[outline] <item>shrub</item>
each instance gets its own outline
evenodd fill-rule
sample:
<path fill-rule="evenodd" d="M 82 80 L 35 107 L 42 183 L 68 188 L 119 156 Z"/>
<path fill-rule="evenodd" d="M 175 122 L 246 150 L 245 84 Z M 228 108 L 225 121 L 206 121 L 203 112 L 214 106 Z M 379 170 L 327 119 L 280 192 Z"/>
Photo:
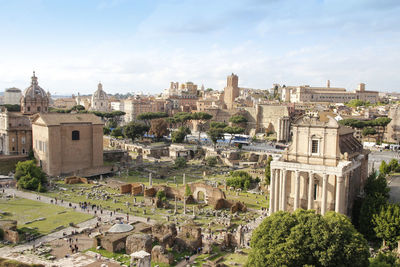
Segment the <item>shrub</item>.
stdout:
<path fill-rule="evenodd" d="M 192 195 L 191 189 L 190 189 L 189 185 L 186 184 L 185 191 L 185 196 L 188 196 Z"/>
<path fill-rule="evenodd" d="M 258 182 L 260 180 L 258 179 L 253 180 L 251 176 L 251 175 L 244 171 L 235 171 L 230 174 L 231 177 L 226 180 L 226 184 L 229 186 L 236 188 L 234 189 L 240 188 L 244 190 L 248 190 L 250 188 L 250 184 L 254 181 L 254 182 Z"/>
<path fill-rule="evenodd" d="M 163 190 L 159 190 L 156 194 L 156 198 L 161 201 L 163 202 L 167 200 L 165 191 Z"/>
<path fill-rule="evenodd" d="M 29 161 L 19 162 L 17 163 L 16 168 L 15 178 L 17 182 L 18 187 L 25 189 L 37 191 L 39 189 L 39 185 L 41 184 L 45 184 L 47 182 L 46 177 L 44 173 L 40 167 L 36 166 L 35 161 L 33 160 L 27 160 Z M 44 189 L 42 186 L 41 188 L 42 192 Z"/>
<path fill-rule="evenodd" d="M 181 157 L 177 157 L 175 160 L 175 168 L 179 169 L 182 168 L 186 167 L 187 163 L 185 158 Z"/>
<path fill-rule="evenodd" d="M 213 156 L 209 156 L 211 157 L 208 157 L 204 160 L 206 160 L 206 164 L 209 166 L 214 167 L 217 163 L 217 157 Z"/>

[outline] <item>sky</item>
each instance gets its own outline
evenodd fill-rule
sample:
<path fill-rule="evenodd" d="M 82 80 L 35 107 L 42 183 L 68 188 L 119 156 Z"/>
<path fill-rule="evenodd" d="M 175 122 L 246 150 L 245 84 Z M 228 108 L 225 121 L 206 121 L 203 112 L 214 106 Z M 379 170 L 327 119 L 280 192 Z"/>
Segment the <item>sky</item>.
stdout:
<path fill-rule="evenodd" d="M 353 91 L 361 81 L 365 83 L 367 90 L 400 91 L 400 0 L 177 0 L 47 0 L 0 0 L 0 91 L 10 87 L 24 89 L 30 85 L 30 78 L 34 69 L 41 87 L 52 94 L 89 94 L 95 91 L 100 80 L 106 93 L 139 93 L 150 94 L 161 93 L 171 81 L 184 82 L 190 81 L 208 88 L 223 90 L 228 74 L 235 73 L 239 76 L 239 86 L 263 89 L 271 88 L 272 84 L 324 86 L 329 78 L 332 86 L 343 87 Z"/>

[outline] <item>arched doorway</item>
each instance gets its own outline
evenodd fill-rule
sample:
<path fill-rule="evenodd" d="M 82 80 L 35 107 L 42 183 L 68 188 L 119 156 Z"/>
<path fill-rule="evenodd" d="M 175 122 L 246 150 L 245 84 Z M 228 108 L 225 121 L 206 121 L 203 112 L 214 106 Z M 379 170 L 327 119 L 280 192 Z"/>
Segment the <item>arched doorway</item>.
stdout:
<path fill-rule="evenodd" d="M 205 193 L 202 191 L 198 191 L 197 194 L 197 202 L 202 203 L 206 202 L 205 201 Z"/>

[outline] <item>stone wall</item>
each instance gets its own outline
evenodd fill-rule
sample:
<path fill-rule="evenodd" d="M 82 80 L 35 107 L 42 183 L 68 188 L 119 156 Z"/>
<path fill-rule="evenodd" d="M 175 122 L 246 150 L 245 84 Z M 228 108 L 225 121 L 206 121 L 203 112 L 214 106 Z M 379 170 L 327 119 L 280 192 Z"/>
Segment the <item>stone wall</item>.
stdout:
<path fill-rule="evenodd" d="M 1 220 L 0 223 L 0 229 L 2 229 L 4 233 L 4 237 L 3 238 L 4 240 L 15 244 L 19 242 L 19 235 L 17 231 L 17 221 L 13 220 Z"/>
<path fill-rule="evenodd" d="M 202 243 L 201 228 L 194 224 L 187 224 L 182 226 L 177 238 L 183 241 L 186 245 L 186 247 L 192 250 L 196 250 L 200 247 L 202 247 Z"/>
<path fill-rule="evenodd" d="M 134 234 L 127 237 L 126 242 L 125 248 L 126 250 L 126 254 L 130 255 L 131 254 L 135 252 L 143 250 L 149 253 L 151 253 L 152 247 L 152 239 L 150 235 L 144 234 Z"/>
<path fill-rule="evenodd" d="M 64 183 L 67 184 L 75 184 L 82 183 L 87 184 L 90 182 L 87 179 L 87 178 L 80 177 L 74 176 L 70 177 L 68 177 L 64 179 Z"/>

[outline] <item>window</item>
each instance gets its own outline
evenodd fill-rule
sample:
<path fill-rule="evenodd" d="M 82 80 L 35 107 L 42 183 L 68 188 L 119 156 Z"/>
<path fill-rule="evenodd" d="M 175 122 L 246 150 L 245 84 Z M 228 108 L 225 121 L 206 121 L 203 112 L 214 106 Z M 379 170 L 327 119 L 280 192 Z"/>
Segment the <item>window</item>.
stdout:
<path fill-rule="evenodd" d="M 319 145 L 319 141 L 317 140 L 312 140 L 312 153 L 314 154 L 318 153 Z"/>
<path fill-rule="evenodd" d="M 80 140 L 80 135 L 79 131 L 75 131 L 77 130 L 73 131 L 72 132 L 72 140 Z"/>
<path fill-rule="evenodd" d="M 40 107 L 41 106 L 37 107 L 37 111 L 40 112 Z"/>
<path fill-rule="evenodd" d="M 25 144 L 25 137 L 22 137 L 21 140 L 22 144 Z"/>
<path fill-rule="evenodd" d="M 30 107 L 27 107 L 27 111 L 30 111 Z"/>

